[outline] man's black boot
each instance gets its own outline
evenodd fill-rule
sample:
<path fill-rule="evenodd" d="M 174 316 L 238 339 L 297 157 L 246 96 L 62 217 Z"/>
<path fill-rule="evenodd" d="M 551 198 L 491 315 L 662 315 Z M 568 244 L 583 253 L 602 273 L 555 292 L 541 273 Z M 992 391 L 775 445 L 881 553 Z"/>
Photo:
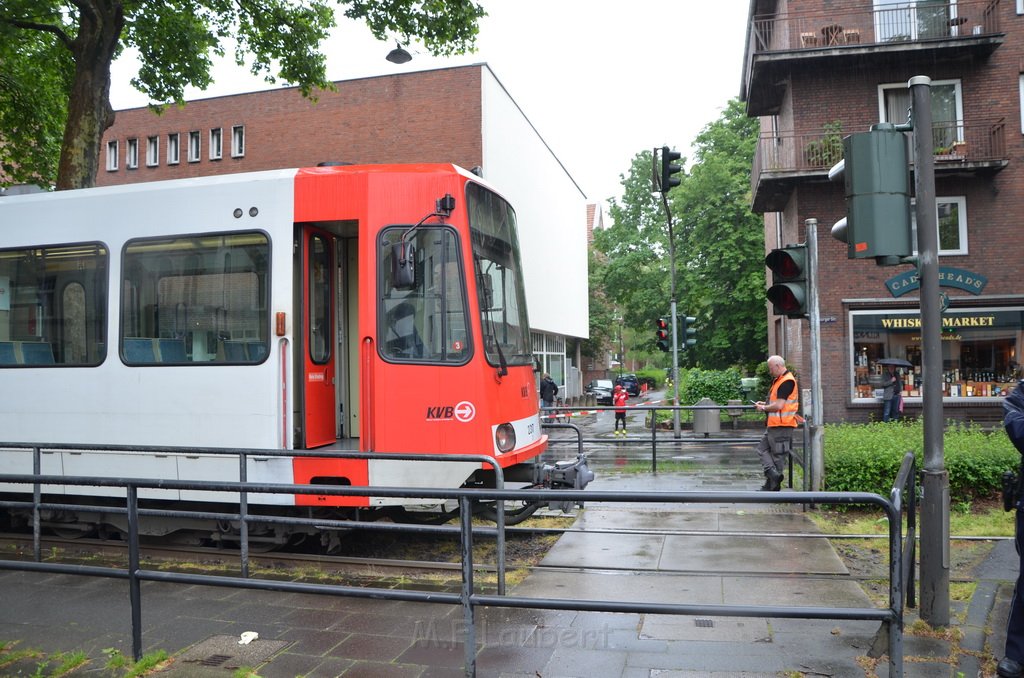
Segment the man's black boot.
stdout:
<path fill-rule="evenodd" d="M 1024 674 L 1024 666 L 1019 662 L 1005 656 L 997 665 L 997 675 L 1003 678 L 1021 678 Z"/>
<path fill-rule="evenodd" d="M 764 471 L 770 483 L 769 491 L 778 491 L 781 489 L 781 485 L 783 478 L 783 474 L 774 468 L 771 468 Z"/>

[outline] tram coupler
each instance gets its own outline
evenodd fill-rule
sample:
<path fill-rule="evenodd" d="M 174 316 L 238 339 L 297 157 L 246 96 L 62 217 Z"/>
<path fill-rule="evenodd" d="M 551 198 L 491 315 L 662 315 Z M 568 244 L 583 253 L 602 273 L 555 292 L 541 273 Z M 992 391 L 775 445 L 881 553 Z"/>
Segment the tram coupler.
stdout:
<path fill-rule="evenodd" d="M 583 490 L 595 476 L 594 472 L 589 468 L 586 457 L 582 455 L 573 460 L 563 460 L 543 465 L 541 484 L 544 489 L 556 489 Z M 574 503 L 582 506 L 582 502 L 564 501 L 566 502 L 549 502 L 549 508 L 553 510 L 570 511 Z"/>

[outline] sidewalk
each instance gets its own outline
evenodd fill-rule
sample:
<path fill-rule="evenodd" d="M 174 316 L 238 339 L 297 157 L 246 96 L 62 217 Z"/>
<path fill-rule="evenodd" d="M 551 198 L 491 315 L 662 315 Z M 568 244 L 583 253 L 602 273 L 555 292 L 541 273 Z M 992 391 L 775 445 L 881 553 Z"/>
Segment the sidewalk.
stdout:
<path fill-rule="evenodd" d="M 866 607 L 872 605 L 825 537 L 755 535 L 767 533 L 815 534 L 816 528 L 806 516 L 782 505 L 741 505 L 601 504 L 589 503 L 578 522 L 588 533 L 566 533 L 534 572 L 509 591 L 516 596 L 720 604 L 752 604 Z M 331 597 L 145 582 L 143 588 L 144 652 L 165 649 L 175 661 L 158 676 L 197 678 L 233 676 L 238 667 L 252 667 L 263 678 L 354 676 L 430 678 L 463 675 L 462 611 L 450 605 Z M 879 623 L 636 614 L 490 608 L 478 610 L 477 676 L 516 678 L 668 678 L 790 676 L 887 676 L 887 663 L 865 659 Z M 72 675 L 122 675 L 101 670 L 111 648 L 130 656 L 129 612 L 126 581 L 1 571 L 0 641 L 21 641 L 14 649 L 36 648 L 48 653 L 79 651 L 89 654 L 90 663 Z M 905 676 L 977 676 L 986 643 L 1000 653 L 1007 603 L 1018 563 L 1011 542 L 1000 542 L 976 573 L 979 582 L 971 602 L 955 604 L 952 616 L 965 637 L 959 642 L 910 634 L 904 636 Z M 740 451 L 732 468 L 677 474 L 600 474 L 591 489 L 647 492 L 712 489 L 748 489 L 759 480 Z M 29 658 L 0 668 L 0 675 L 33 675 L 41 660 Z M 251 630 L 260 636 L 249 645 L 238 645 L 239 636 Z M 670 534 L 652 535 L 638 532 L 655 526 Z"/>

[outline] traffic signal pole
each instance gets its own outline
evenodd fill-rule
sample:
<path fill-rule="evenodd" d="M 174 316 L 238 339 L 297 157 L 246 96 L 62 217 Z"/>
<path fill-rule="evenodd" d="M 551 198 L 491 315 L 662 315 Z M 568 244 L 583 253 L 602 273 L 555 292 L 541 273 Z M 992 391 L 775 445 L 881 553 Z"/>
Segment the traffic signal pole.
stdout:
<path fill-rule="evenodd" d="M 674 405 L 679 406 L 679 385 L 678 354 L 679 346 L 676 299 L 676 266 L 674 252 L 674 240 L 672 215 L 667 197 L 670 188 L 677 186 L 681 183 L 680 179 L 673 176 L 683 168 L 673 162 L 681 157 L 680 153 L 673 151 L 667 146 L 663 146 L 661 150 L 661 169 L 659 185 L 667 221 L 670 264 L 670 310 L 672 330 L 672 377 L 674 393 Z M 681 434 L 680 414 L 678 409 L 673 409 L 673 426 L 674 438 L 681 439 Z M 655 168 L 655 177 L 659 176 Z"/>
<path fill-rule="evenodd" d="M 822 486 L 823 452 L 823 393 L 821 380 L 820 323 L 817 227 L 817 218 L 805 219 L 805 239 L 808 250 L 808 299 L 809 311 L 808 320 L 811 345 L 811 392 L 809 476 L 811 491 L 820 491 Z"/>
<path fill-rule="evenodd" d="M 925 75 L 909 79 L 908 86 L 911 90 L 918 250 L 918 267 L 921 320 L 923 420 L 924 436 L 924 467 L 922 475 L 920 582 L 920 617 L 932 626 L 948 626 L 950 617 L 949 584 L 949 477 L 944 465 L 942 390 L 941 317 L 938 254 L 938 243 L 930 87 L 931 79 Z"/>

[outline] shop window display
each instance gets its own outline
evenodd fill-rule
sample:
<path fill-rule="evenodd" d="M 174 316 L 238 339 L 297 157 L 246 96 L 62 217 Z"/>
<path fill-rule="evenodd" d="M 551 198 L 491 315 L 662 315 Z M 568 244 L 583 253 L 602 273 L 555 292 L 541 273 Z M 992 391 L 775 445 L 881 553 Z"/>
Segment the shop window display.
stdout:
<path fill-rule="evenodd" d="M 1024 308 L 979 308 L 949 310 L 942 314 L 942 388 L 945 399 L 998 398 L 1007 395 L 1024 375 L 1018 362 L 1024 336 Z M 891 311 L 851 311 L 852 398 L 856 400 L 876 400 L 882 397 L 884 373 L 883 359 L 903 359 L 911 364 L 904 371 L 904 398 L 912 398 L 921 396 L 921 338 L 920 315 L 916 310 L 895 310 Z"/>

